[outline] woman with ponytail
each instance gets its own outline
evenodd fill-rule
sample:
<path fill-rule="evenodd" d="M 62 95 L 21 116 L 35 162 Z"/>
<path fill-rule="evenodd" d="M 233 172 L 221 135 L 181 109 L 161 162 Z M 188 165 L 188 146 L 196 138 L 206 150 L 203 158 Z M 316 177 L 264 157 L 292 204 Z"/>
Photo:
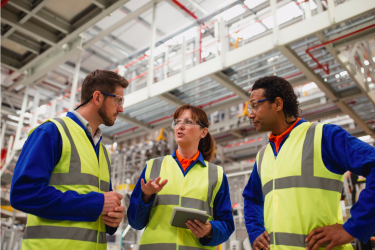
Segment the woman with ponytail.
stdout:
<path fill-rule="evenodd" d="M 138 230 L 145 229 L 140 241 L 139 250 L 174 250 L 215 249 L 219 245 L 227 241 L 234 230 L 234 224 L 227 178 L 222 168 L 210 162 L 214 158 L 215 142 L 209 131 L 209 121 L 206 113 L 199 107 L 187 104 L 178 108 L 174 114 L 172 125 L 178 147 L 173 154 L 149 160 L 138 181 L 132 193 L 129 208 L 127 212 L 129 223 L 133 228 Z M 179 228 L 169 225 L 174 206 L 196 209 L 205 211 L 209 218 L 205 224 L 197 220 L 186 222 L 187 228 Z"/>

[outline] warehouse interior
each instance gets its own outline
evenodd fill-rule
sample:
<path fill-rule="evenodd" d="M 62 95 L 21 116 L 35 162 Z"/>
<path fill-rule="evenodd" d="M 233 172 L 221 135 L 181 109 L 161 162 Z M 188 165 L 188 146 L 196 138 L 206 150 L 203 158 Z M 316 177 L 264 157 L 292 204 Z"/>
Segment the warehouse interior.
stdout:
<path fill-rule="evenodd" d="M 173 153 L 177 146 L 171 126 L 174 111 L 183 104 L 199 105 L 209 115 L 210 131 L 216 142 L 215 164 L 222 166 L 228 178 L 236 229 L 229 241 L 221 245 L 219 249 L 251 249 L 244 222 L 242 193 L 252 171 L 256 154 L 268 141 L 269 133 L 258 133 L 248 118 L 246 108 L 253 82 L 262 76 L 275 75 L 287 79 L 293 86 L 302 110 L 301 117 L 307 120 L 335 124 L 374 147 L 375 145 L 375 1 L 370 0 L 79 0 L 1 0 L 1 249 L 20 249 L 27 214 L 10 207 L 10 185 L 18 157 L 30 131 L 49 117 L 61 117 L 80 104 L 80 87 L 86 75 L 96 69 L 112 70 L 125 77 L 130 83 L 125 92 L 124 110 L 111 127 L 101 126 L 104 142 L 110 151 L 112 166 L 111 177 L 113 189 L 124 195 L 123 206 L 128 207 L 131 193 L 148 160 Z M 126 216 L 114 236 L 107 236 L 108 249 L 137 249 L 142 232 L 129 228 Z M 351 196 L 353 189 L 361 190 L 362 185 L 352 186 L 349 178 L 345 178 L 344 187 L 345 200 L 342 206 L 344 217 L 350 216 L 349 210 L 353 203 Z"/>

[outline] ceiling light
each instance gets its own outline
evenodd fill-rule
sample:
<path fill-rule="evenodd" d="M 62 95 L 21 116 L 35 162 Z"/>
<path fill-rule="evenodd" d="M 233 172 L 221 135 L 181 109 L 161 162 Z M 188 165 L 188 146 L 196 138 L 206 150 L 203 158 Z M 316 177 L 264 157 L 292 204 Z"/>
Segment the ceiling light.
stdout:
<path fill-rule="evenodd" d="M 220 20 L 221 18 L 221 17 L 226 21 L 233 19 L 233 18 L 238 16 L 244 13 L 245 11 L 245 10 L 242 5 L 237 5 L 229 9 L 214 17 L 213 19 L 217 19 Z"/>
<path fill-rule="evenodd" d="M 367 60 L 365 60 L 364 63 L 366 66 L 369 65 L 369 61 Z"/>
<path fill-rule="evenodd" d="M 248 0 L 244 1 L 244 4 L 250 9 L 252 9 L 257 6 L 266 1 L 267 0 Z"/>

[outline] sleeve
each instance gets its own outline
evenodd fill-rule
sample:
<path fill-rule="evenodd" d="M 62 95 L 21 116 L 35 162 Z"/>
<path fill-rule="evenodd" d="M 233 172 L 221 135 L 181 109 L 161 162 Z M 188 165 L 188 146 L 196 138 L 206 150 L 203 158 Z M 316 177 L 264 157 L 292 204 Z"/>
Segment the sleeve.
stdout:
<path fill-rule="evenodd" d="M 252 245 L 256 238 L 260 235 L 266 230 L 264 224 L 264 199 L 263 197 L 261 181 L 257 171 L 257 165 L 255 162 L 251 175 L 243 193 L 244 201 L 244 212 L 245 224 L 249 237 L 251 244 Z"/>
<path fill-rule="evenodd" d="M 149 220 L 149 215 L 151 210 L 151 206 L 154 200 L 155 197 L 155 193 L 152 197 L 149 203 L 145 205 L 142 199 L 141 179 L 142 179 L 146 182 L 145 178 L 145 174 L 147 166 L 146 166 L 143 171 L 131 195 L 130 200 L 130 204 L 127 213 L 127 215 L 129 223 L 134 229 L 139 230 L 143 229 L 147 224 Z"/>
<path fill-rule="evenodd" d="M 200 238 L 199 240 L 202 245 L 207 246 L 217 246 L 227 241 L 232 233 L 233 233 L 235 228 L 234 223 L 233 215 L 231 205 L 228 181 L 226 176 L 223 172 L 223 180 L 218 192 L 215 198 L 214 203 L 214 220 L 210 222 L 212 227 L 213 233 L 212 238 Z"/>
<path fill-rule="evenodd" d="M 104 195 L 96 192 L 91 192 L 87 194 L 79 194 L 74 191 L 70 191 L 62 192 L 54 187 L 48 185 L 52 171 L 60 158 L 61 150 L 61 137 L 56 126 L 52 123 L 45 123 L 34 130 L 25 143 L 15 168 L 12 181 L 10 198 L 11 206 L 19 210 L 44 218 L 56 220 L 86 221 L 91 222 L 96 221 L 100 215 L 104 204 Z"/>
<path fill-rule="evenodd" d="M 113 227 L 106 225 L 105 224 L 106 228 L 106 233 L 110 235 L 112 235 L 117 231 L 118 227 Z M 110 181 L 110 185 L 109 192 L 113 191 L 111 179 Z"/>
<path fill-rule="evenodd" d="M 323 162 L 330 171 L 341 175 L 347 171 L 366 177 L 366 188 L 361 192 L 358 200 L 351 210 L 351 217 L 343 226 L 346 231 L 353 236 L 366 243 L 375 232 L 375 153 L 375 148 L 353 136 L 339 126 L 335 125 L 326 125 L 323 127 L 322 150 L 322 154 Z"/>

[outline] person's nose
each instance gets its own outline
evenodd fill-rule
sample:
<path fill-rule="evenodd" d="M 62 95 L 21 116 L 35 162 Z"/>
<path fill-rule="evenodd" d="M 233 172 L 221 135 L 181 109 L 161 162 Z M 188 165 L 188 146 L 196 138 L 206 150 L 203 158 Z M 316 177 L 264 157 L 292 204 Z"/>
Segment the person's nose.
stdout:
<path fill-rule="evenodd" d="M 117 112 L 122 113 L 123 111 L 123 106 L 122 105 L 117 107 Z"/>
<path fill-rule="evenodd" d="M 255 117 L 255 112 L 254 114 L 251 110 L 248 114 L 248 118 L 250 119 L 254 119 Z"/>

